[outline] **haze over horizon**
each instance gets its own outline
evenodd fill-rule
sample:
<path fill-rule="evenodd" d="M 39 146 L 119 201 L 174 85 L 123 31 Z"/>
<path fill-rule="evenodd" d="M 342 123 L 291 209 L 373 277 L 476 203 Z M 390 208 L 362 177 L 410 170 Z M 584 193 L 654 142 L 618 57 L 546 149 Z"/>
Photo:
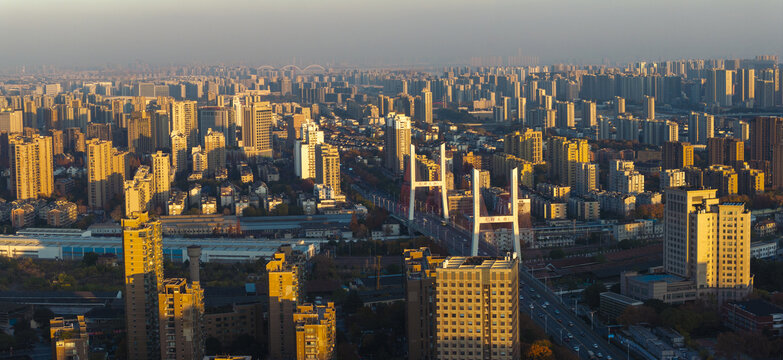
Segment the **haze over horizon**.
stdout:
<path fill-rule="evenodd" d="M 689 1 L 664 0 L 652 2 L 601 0 L 592 1 L 496 0 L 481 2 L 454 0 L 371 2 L 348 0 L 317 1 L 313 0 L 264 1 L 240 0 L 211 1 L 194 0 L 185 5 L 176 0 L 140 0 L 128 2 L 92 0 L 57 1 L 53 0 L 4 0 L 0 6 L 4 19 L 0 28 L 6 35 L 5 50 L 0 57 L 0 68 L 47 65 L 83 67 L 140 62 L 152 64 L 241 63 L 256 65 L 297 63 L 325 65 L 339 63 L 366 66 L 410 64 L 464 64 L 472 57 L 525 55 L 538 57 L 541 63 L 589 63 L 669 60 L 683 58 L 749 58 L 763 54 L 783 56 L 783 37 L 779 26 L 783 23 L 783 0 L 762 0 L 750 2 L 697 0 Z"/>

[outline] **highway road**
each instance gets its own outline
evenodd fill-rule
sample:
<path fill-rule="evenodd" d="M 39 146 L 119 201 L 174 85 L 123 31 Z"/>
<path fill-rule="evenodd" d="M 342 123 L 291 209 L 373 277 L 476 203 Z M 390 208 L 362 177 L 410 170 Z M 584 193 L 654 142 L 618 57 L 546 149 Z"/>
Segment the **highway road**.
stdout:
<path fill-rule="evenodd" d="M 565 304 L 560 303 L 560 298 L 556 296 L 542 283 L 533 277 L 524 266 L 520 266 L 520 311 L 525 313 L 541 326 L 559 343 L 575 351 L 581 358 L 590 359 L 588 351 L 592 351 L 598 358 L 626 359 L 626 353 L 608 343 L 606 339 L 599 336 L 592 330 L 590 324 L 586 324 Z M 569 333 L 573 338 L 568 338 Z"/>

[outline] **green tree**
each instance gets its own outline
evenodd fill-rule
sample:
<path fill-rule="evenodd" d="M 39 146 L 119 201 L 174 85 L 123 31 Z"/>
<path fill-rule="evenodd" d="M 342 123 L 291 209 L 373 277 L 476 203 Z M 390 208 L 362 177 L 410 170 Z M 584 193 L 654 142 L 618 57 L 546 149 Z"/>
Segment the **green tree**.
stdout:
<path fill-rule="evenodd" d="M 551 250 L 549 253 L 549 257 L 552 259 L 561 259 L 565 257 L 565 253 L 562 248 L 558 248 Z"/>
<path fill-rule="evenodd" d="M 82 260 L 82 264 L 85 266 L 92 266 L 96 265 L 98 258 L 98 254 L 94 252 L 89 252 L 85 253 Z"/>
<path fill-rule="evenodd" d="M 592 308 L 597 308 L 600 304 L 600 294 L 606 291 L 606 287 L 603 283 L 599 282 L 595 282 L 586 288 L 583 292 L 583 297 L 585 302 Z"/>

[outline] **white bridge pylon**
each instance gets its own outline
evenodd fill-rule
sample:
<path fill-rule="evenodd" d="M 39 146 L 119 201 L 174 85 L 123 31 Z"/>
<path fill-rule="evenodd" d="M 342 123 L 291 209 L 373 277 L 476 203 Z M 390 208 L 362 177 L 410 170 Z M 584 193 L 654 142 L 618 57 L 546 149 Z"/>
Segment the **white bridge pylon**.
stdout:
<path fill-rule="evenodd" d="M 511 223 L 512 225 L 514 240 L 514 252 L 521 255 L 521 248 L 519 230 L 519 210 L 518 187 L 518 168 L 511 169 L 510 191 L 511 215 L 480 216 L 480 200 L 481 202 L 480 187 L 479 170 L 473 168 L 472 175 L 473 217 L 473 224 L 471 256 L 478 256 L 480 228 L 481 224 L 500 223 Z"/>
<path fill-rule="evenodd" d="M 420 181 L 416 181 L 416 156 L 415 145 L 411 144 L 410 147 L 409 163 L 410 179 L 410 191 L 408 213 L 408 221 L 412 222 L 414 218 L 415 190 L 418 188 L 423 188 L 440 187 L 442 212 L 444 220 L 448 220 L 449 216 L 448 212 L 446 178 L 445 155 L 445 143 L 440 145 L 440 180 Z"/>

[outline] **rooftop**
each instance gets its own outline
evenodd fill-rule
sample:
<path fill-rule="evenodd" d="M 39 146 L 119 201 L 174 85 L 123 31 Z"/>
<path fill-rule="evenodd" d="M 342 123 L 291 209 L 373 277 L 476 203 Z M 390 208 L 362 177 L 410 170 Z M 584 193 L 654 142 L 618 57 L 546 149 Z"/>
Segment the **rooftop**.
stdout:
<path fill-rule="evenodd" d="M 757 316 L 768 316 L 774 314 L 783 314 L 783 308 L 777 306 L 761 299 L 755 299 L 746 301 L 727 304 L 730 308 L 735 306 L 753 314 Z"/>
<path fill-rule="evenodd" d="M 686 280 L 683 278 L 675 275 L 667 274 L 649 274 L 647 275 L 642 275 L 634 276 L 632 279 L 636 281 L 648 283 L 655 282 L 664 281 L 668 283 L 674 283 Z"/>

